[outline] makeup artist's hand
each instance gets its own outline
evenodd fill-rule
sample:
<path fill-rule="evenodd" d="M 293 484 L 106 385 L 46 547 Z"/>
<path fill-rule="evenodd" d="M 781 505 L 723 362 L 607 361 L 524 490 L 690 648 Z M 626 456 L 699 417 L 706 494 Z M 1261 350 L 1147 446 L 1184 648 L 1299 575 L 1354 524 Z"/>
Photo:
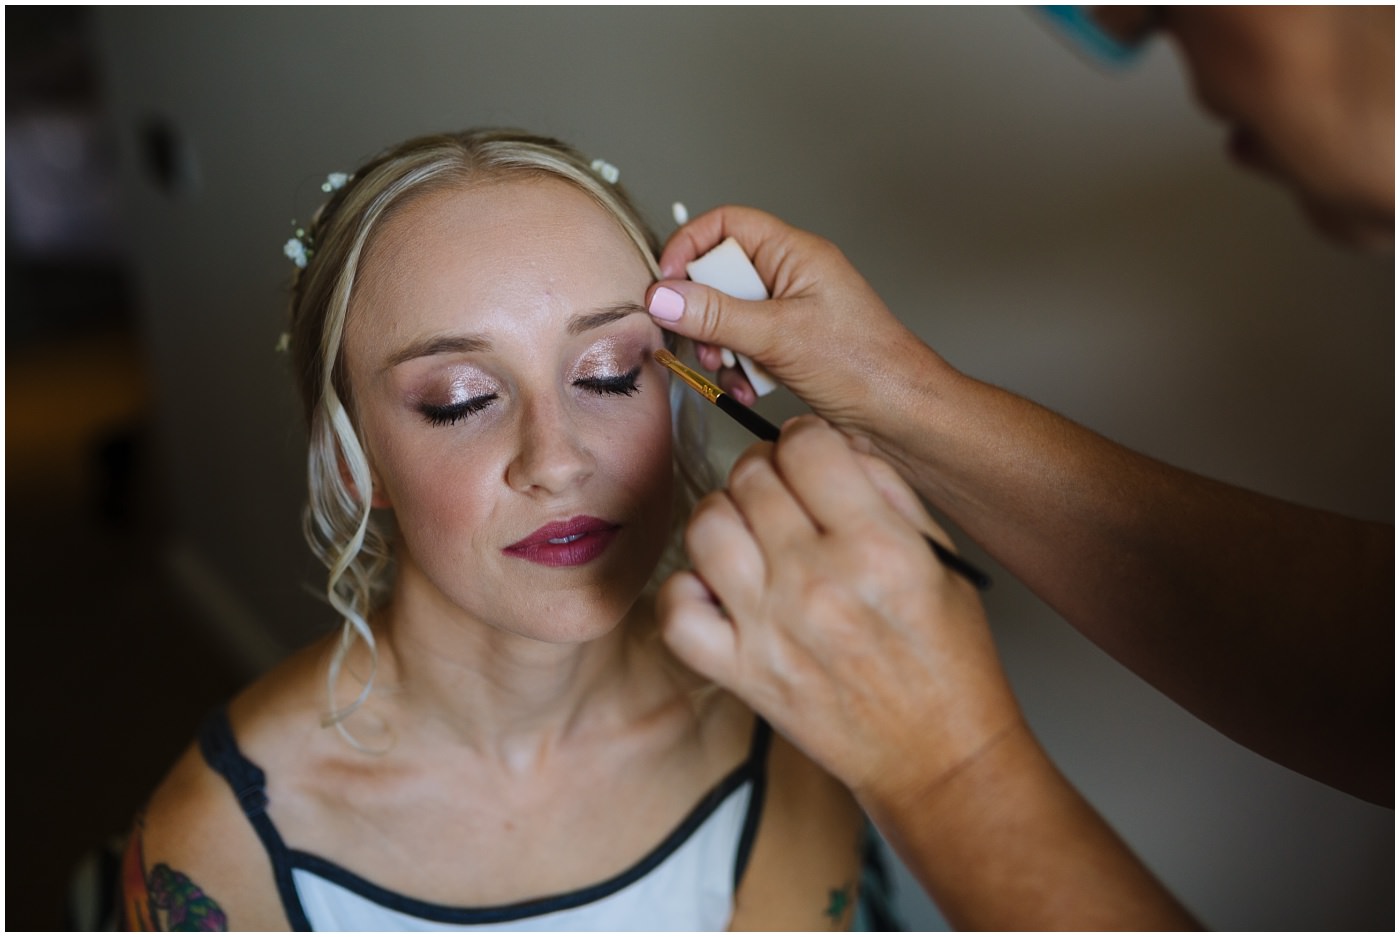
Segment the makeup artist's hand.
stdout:
<path fill-rule="evenodd" d="M 703 214 L 679 229 L 668 242 L 660 261 L 663 279 L 647 291 L 648 308 L 661 326 L 697 341 L 700 364 L 719 372 L 718 383 L 741 403 L 752 404 L 755 395 L 740 371 L 721 367 L 720 346 L 748 355 L 764 367 L 816 412 L 852 436 L 882 438 L 881 412 L 874 405 L 905 391 L 911 380 L 924 380 L 938 367 L 951 371 L 922 341 L 897 320 L 877 294 L 834 244 L 755 209 L 727 205 Z M 773 298 L 764 302 L 745 302 L 686 279 L 685 266 L 732 235 L 749 255 Z"/>
<path fill-rule="evenodd" d="M 759 443 L 743 455 L 731 473 L 729 488 L 701 501 L 687 531 L 686 546 L 696 571 L 676 574 L 663 585 L 657 605 L 665 639 L 681 660 L 740 697 L 852 791 L 903 861 L 958 930 L 1185 930 L 1197 925 L 1055 768 L 1024 722 L 998 661 L 978 594 L 967 581 L 947 571 L 928 548 L 922 534 L 948 541 L 890 465 L 853 450 L 847 438 L 814 415 L 789 421 L 776 444 Z"/>
<path fill-rule="evenodd" d="M 727 207 L 708 212 L 675 232 L 660 260 L 663 279 L 646 296 L 655 322 L 694 340 L 732 348 L 753 358 L 861 448 L 885 458 L 922 497 L 1091 641 L 1208 724 L 1266 758 L 1375 804 L 1394 804 L 1393 526 L 1318 511 L 1221 484 L 1131 451 L 1027 399 L 960 373 L 900 324 L 835 246 L 754 209 Z M 764 302 L 742 302 L 684 279 L 685 265 L 731 235 L 745 248 L 774 298 Z M 752 402 L 751 388 L 724 372 L 719 383 L 741 402 Z M 713 347 L 700 355 L 711 369 L 720 363 Z M 1319 589 L 1317 582 L 1349 582 L 1346 590 Z"/>
<path fill-rule="evenodd" d="M 696 508 L 685 542 L 696 572 L 673 575 L 660 592 L 659 612 L 668 644 L 691 667 L 737 694 L 859 796 L 882 798 L 920 788 L 953 771 L 996 739 L 1022 726 L 1021 716 L 1002 671 L 976 590 L 937 562 L 922 533 L 951 544 L 889 464 L 852 450 L 846 437 L 815 416 L 790 420 L 777 444 L 755 444 L 734 466 L 727 491 L 713 493 Z"/>

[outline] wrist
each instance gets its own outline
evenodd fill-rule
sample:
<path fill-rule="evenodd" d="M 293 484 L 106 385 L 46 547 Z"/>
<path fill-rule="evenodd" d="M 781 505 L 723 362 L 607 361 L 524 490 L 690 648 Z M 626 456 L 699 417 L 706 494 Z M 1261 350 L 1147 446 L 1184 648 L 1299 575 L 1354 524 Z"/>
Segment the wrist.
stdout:
<path fill-rule="evenodd" d="M 867 793 L 859 802 L 889 843 L 957 930 L 1189 930 L 1199 926 L 1060 773 L 1023 721 L 1017 721 L 960 764 L 920 786 Z"/>
<path fill-rule="evenodd" d="M 939 813 L 960 811 L 966 804 L 966 792 L 1002 787 L 1016 778 L 1019 768 L 1028 763 L 1039 750 L 1038 744 L 1018 713 L 1015 719 L 987 735 L 983 741 L 955 760 L 932 764 L 929 759 L 906 752 L 901 760 L 902 770 L 885 771 L 852 791 L 877 827 L 894 829 L 905 829 L 915 817 L 919 824 L 936 823 Z"/>
<path fill-rule="evenodd" d="M 930 892 L 941 891 L 964 863 L 979 863 L 984 849 L 1005 835 L 996 828 L 1023 808 L 1028 795 L 1033 800 L 1059 775 L 1025 722 L 1019 719 L 986 738 L 985 742 L 962 759 L 917 776 L 911 772 L 854 792 L 866 814 Z"/>
<path fill-rule="evenodd" d="M 902 328 L 883 342 L 873 343 L 865 366 L 869 379 L 864 392 L 850 404 L 861 409 L 847 422 L 848 432 L 866 439 L 877 454 L 893 464 L 907 480 L 926 474 L 928 438 L 931 433 L 942 433 L 937 424 L 950 409 L 949 401 L 957 395 L 960 382 L 968 380 L 919 338 Z"/>

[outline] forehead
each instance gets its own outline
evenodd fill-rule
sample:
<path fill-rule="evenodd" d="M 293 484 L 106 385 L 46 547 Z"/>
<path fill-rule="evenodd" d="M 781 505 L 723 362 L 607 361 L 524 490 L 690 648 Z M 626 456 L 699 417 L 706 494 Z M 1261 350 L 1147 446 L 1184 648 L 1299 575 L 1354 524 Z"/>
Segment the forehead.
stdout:
<path fill-rule="evenodd" d="M 561 321 L 598 305 L 639 299 L 652 277 L 642 255 L 614 217 L 579 188 L 559 179 L 531 177 L 484 183 L 424 194 L 387 220 L 368 245 L 351 304 L 350 339 L 358 332 L 390 340 L 427 331 L 474 330 L 503 325 L 546 326 L 551 318 Z"/>

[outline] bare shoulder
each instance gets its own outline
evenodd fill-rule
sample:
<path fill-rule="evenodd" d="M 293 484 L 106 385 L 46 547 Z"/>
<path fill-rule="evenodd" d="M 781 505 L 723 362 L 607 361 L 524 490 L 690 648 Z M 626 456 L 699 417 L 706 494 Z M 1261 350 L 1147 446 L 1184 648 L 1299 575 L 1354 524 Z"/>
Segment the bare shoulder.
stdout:
<path fill-rule="evenodd" d="M 136 930 L 230 930 L 287 929 L 274 883 L 271 862 L 229 784 L 206 764 L 196 744 L 185 752 L 155 792 L 132 830 L 122 868 L 122 900 L 127 927 Z"/>
<path fill-rule="evenodd" d="M 198 741 L 190 745 L 158 786 L 134 825 L 123 861 L 121 877 L 122 902 L 127 928 L 138 930 L 286 930 L 290 926 L 283 911 L 269 855 L 229 781 L 208 764 Z M 296 675 L 303 667 L 298 655 L 241 694 L 230 706 L 239 750 L 243 749 L 245 731 L 254 738 L 274 736 L 285 712 L 295 709 L 303 678 Z"/>
<path fill-rule="evenodd" d="M 736 908 L 731 927 L 736 930 L 812 930 L 849 929 L 853 915 L 861 869 L 861 850 L 866 819 L 849 791 L 780 735 L 773 734 L 768 763 L 768 785 L 753 854 L 736 898 Z"/>

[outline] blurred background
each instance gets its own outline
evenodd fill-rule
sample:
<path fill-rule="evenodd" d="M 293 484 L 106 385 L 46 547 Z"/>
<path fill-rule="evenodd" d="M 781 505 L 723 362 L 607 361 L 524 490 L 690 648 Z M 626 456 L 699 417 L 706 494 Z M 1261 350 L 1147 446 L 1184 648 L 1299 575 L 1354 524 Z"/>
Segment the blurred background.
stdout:
<path fill-rule="evenodd" d="M 1277 496 L 1369 519 L 1394 520 L 1394 259 L 1353 256 L 1318 239 L 1282 191 L 1229 165 L 1222 132 L 1195 108 L 1171 48 L 1157 47 L 1134 72 L 1106 76 L 1070 53 L 1023 8 L 300 8 L 6 8 L 6 134 L 7 928 L 41 931 L 70 923 L 65 889 L 86 854 L 120 833 L 211 706 L 334 622 L 310 591 L 320 576 L 300 537 L 304 445 L 285 359 L 276 353 L 290 268 L 280 246 L 318 204 L 322 179 L 411 134 L 503 123 L 559 136 L 612 163 L 664 237 L 677 199 L 695 214 L 726 201 L 756 205 L 838 242 L 896 312 L 962 371 L 1026 395 L 1122 443 L 1177 465 Z M 1394 816 L 1255 757 L 1196 721 L 1104 656 L 961 537 L 960 544 L 998 579 L 986 602 L 1014 685 L 1040 738 L 1068 776 L 1206 926 L 1230 930 L 1394 930 Z M 938 910 L 905 878 L 899 899 L 912 928 L 942 928 Z M 781 419 L 799 407 L 780 393 L 760 408 Z M 744 443 L 718 424 L 723 453 Z"/>

